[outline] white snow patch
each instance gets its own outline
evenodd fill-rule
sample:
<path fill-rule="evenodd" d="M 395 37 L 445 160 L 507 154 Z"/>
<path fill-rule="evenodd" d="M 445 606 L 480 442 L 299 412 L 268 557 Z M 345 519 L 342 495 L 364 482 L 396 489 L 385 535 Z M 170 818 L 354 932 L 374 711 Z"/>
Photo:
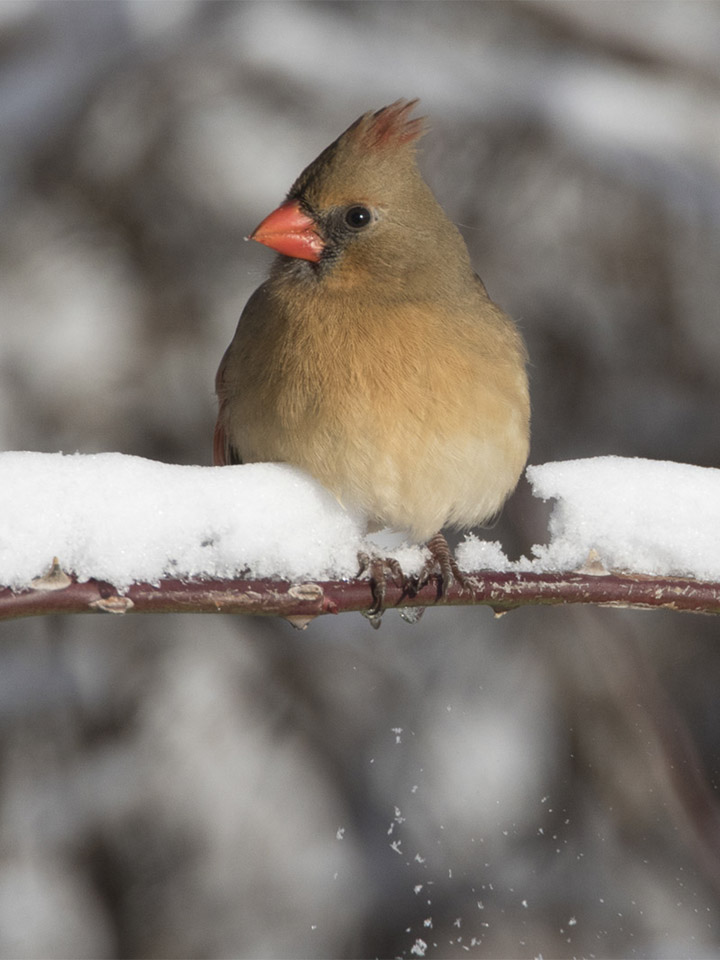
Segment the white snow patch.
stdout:
<path fill-rule="evenodd" d="M 418 572 L 427 552 L 403 542 L 383 551 L 383 533 L 364 538 L 365 519 L 344 509 L 330 493 L 301 471 L 284 464 L 254 464 L 221 468 L 171 465 L 115 453 L 76 455 L 12 452 L 0 454 L 0 484 L 4 505 L 0 529 L 0 584 L 19 589 L 45 573 L 56 555 L 63 569 L 83 580 L 93 578 L 108 581 L 122 591 L 134 582 L 156 582 L 163 578 L 227 578 L 244 576 L 292 580 L 354 577 L 359 550 L 388 552 L 398 559 L 406 573 Z M 601 457 L 527 467 L 527 474 L 536 497 L 556 500 L 549 525 L 550 544 L 533 547 L 534 558 L 509 561 L 498 543 L 482 541 L 470 533 L 456 550 L 457 560 L 464 570 L 556 572 L 581 569 L 592 551 L 599 569 L 720 580 L 720 470 L 661 461 Z"/>
<path fill-rule="evenodd" d="M 455 557 L 461 569 L 469 571 L 491 570 L 496 571 L 504 571 L 515 568 L 513 564 L 506 556 L 499 542 L 495 541 L 486 541 L 479 538 L 474 533 L 469 533 L 463 542 L 458 545 L 455 551 Z"/>
<path fill-rule="evenodd" d="M 720 527 L 720 470 L 664 461 L 608 456 L 595 458 L 552 463 L 528 467 L 527 475 L 536 497 L 556 500 L 549 524 L 550 544 L 533 548 L 536 558 L 529 569 L 548 571 L 567 571 L 582 567 L 592 549 L 607 570 L 631 571 L 658 576 L 686 576 L 704 580 L 720 580 L 720 549 L 718 538 Z"/>
<path fill-rule="evenodd" d="M 720 549 L 716 532 L 720 526 L 720 470 L 666 461 L 606 456 L 529 466 L 525 472 L 537 498 L 556 501 L 549 522 L 549 544 L 532 546 L 533 557 L 510 561 L 498 543 L 484 541 L 469 533 L 456 550 L 456 557 L 462 569 L 469 571 L 486 569 L 502 572 L 563 572 L 579 570 L 592 561 L 597 571 L 629 571 L 656 576 L 684 576 L 704 580 L 720 580 Z"/>
<path fill-rule="evenodd" d="M 125 589 L 133 582 L 155 582 L 164 577 L 235 577 L 252 570 L 252 576 L 288 579 L 350 577 L 358 571 L 357 556 L 365 523 L 342 508 L 335 498 L 303 472 L 284 464 L 254 464 L 221 468 L 171 465 L 116 453 L 73 455 L 14 452 L 0 454 L 0 490 L 4 506 L 0 529 L 0 584 L 18 589 L 45 572 L 56 555 L 63 569 L 83 580 L 93 577 Z"/>

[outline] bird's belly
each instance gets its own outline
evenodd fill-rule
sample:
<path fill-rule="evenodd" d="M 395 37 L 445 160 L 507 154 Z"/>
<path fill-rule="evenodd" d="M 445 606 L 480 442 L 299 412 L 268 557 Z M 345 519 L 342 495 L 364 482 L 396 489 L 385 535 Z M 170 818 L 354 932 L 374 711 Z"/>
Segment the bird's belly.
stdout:
<path fill-rule="evenodd" d="M 507 442 L 507 437 L 498 437 L 477 427 L 462 434 L 435 437 L 429 442 L 415 443 L 409 438 L 399 438 L 396 448 L 380 442 L 361 452 L 362 469 L 353 468 L 351 456 L 346 461 L 348 468 L 338 495 L 349 503 L 359 505 L 373 523 L 408 532 L 414 541 L 425 541 L 445 526 L 465 528 L 481 524 L 496 515 L 515 486 L 526 459 L 526 444 L 518 437 L 518 442 Z"/>
<path fill-rule="evenodd" d="M 466 416 L 460 417 L 420 399 L 359 390 L 336 394 L 332 399 L 314 394 L 303 397 L 297 389 L 287 396 L 274 395 L 273 400 L 232 420 L 243 424 L 243 435 L 235 440 L 245 462 L 286 461 L 306 470 L 336 495 L 345 506 L 363 512 L 371 524 L 407 531 L 414 540 L 424 541 L 446 525 L 465 528 L 479 524 L 494 516 L 516 484 L 527 457 L 527 415 L 521 403 L 515 406 L 490 395 L 468 398 Z"/>

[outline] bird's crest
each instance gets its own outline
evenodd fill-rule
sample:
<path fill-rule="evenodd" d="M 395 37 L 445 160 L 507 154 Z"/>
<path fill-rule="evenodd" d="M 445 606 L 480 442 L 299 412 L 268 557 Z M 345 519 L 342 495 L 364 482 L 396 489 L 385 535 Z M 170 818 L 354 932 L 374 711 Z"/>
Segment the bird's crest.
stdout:
<path fill-rule="evenodd" d="M 401 99 L 385 107 L 362 115 L 334 141 L 300 174 L 288 194 L 289 199 L 301 197 L 307 200 L 312 193 L 311 205 L 326 206 L 347 201 L 348 184 L 356 192 L 377 190 L 378 167 L 377 160 L 381 157 L 396 162 L 400 153 L 412 158 L 411 146 L 425 131 L 425 118 L 408 118 L 418 101 Z"/>
<path fill-rule="evenodd" d="M 422 117 L 409 119 L 409 115 L 420 100 L 416 98 L 411 100 L 400 99 L 391 104 L 376 111 L 364 114 L 350 126 L 343 136 L 353 140 L 357 145 L 367 150 L 375 150 L 386 147 L 401 146 L 417 140 L 426 132 L 426 119 Z"/>

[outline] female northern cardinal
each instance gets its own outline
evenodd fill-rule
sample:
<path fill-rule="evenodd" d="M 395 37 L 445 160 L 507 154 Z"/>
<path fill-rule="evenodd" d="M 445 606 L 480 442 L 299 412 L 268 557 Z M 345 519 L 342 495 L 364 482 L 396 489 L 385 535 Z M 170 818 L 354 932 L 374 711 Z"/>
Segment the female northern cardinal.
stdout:
<path fill-rule="evenodd" d="M 380 110 L 364 114 L 301 173 L 285 200 L 249 237 L 279 252 L 268 279 L 250 298 L 216 376 L 219 411 L 214 440 L 215 464 L 282 460 L 307 470 L 347 505 L 363 511 L 375 529 L 387 526 L 407 532 L 417 542 L 427 541 L 446 588 L 457 569 L 441 531 L 442 527 L 469 528 L 493 517 L 514 488 L 527 459 L 529 440 L 529 402 L 524 343 L 511 320 L 492 302 L 471 267 L 466 245 L 422 178 L 415 163 L 415 143 L 424 131 L 424 120 L 408 118 L 417 101 L 400 100 Z M 382 583 L 376 595 L 376 610 L 382 609 Z"/>

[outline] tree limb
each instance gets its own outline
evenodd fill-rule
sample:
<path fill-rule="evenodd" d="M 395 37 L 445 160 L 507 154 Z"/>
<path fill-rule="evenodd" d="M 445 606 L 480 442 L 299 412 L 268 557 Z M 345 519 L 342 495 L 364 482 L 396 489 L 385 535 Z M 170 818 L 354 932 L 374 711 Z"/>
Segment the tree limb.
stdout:
<path fill-rule="evenodd" d="M 162 580 L 158 584 L 134 583 L 123 594 L 107 582 L 92 579 L 81 583 L 55 565 L 47 576 L 34 581 L 32 586 L 24 590 L 0 589 L 0 619 L 57 614 L 98 612 L 121 613 L 222 613 L 280 616 L 301 628 L 318 615 L 367 610 L 373 601 L 368 580 L 358 580 L 297 583 L 268 580 Z M 466 590 L 454 583 L 444 598 L 439 596 L 439 579 L 434 578 L 414 596 L 389 580 L 386 598 L 387 608 L 472 605 L 487 605 L 498 615 L 524 605 L 586 603 L 620 607 L 657 608 L 708 614 L 720 614 L 720 584 L 675 577 L 659 577 L 614 573 L 500 573 L 483 571 L 470 574 Z"/>

